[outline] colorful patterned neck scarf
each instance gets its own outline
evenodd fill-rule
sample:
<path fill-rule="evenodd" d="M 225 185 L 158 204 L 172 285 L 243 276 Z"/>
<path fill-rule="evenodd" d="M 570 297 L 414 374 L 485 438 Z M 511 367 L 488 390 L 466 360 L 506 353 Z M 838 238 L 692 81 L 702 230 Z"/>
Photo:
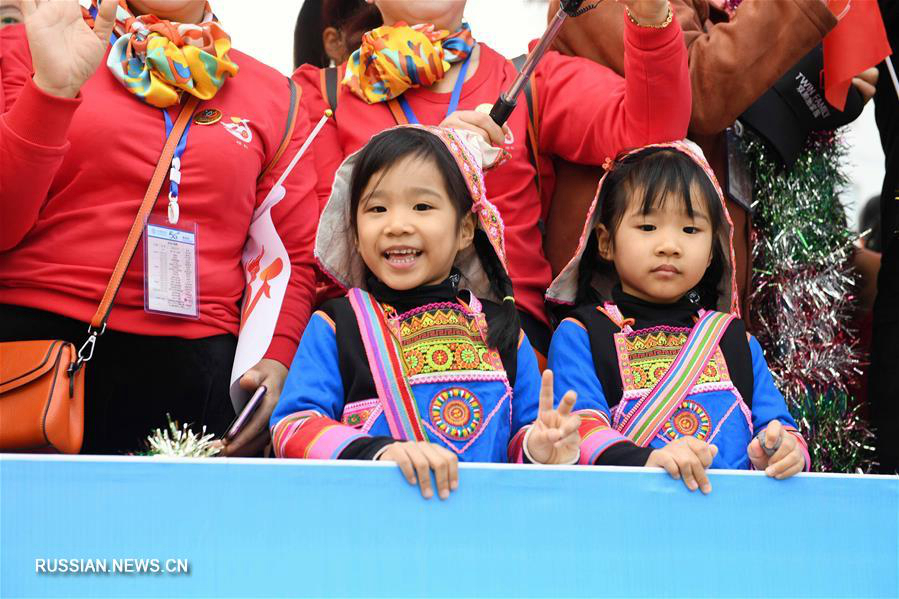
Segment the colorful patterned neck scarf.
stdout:
<path fill-rule="evenodd" d="M 369 104 L 388 101 L 402 95 L 407 89 L 415 87 L 427 87 L 442 79 L 453 63 L 464 61 L 469 56 L 475 45 L 469 25 L 463 23 L 462 28 L 454 33 L 436 29 L 433 24 L 420 24 L 409 26 L 401 21 L 394 26 L 382 26 L 363 35 L 361 47 L 351 55 L 347 63 L 346 74 L 342 82 L 356 95 Z"/>
<path fill-rule="evenodd" d="M 153 15 L 133 16 L 125 0 L 118 0 L 115 33 L 119 36 L 112 46 L 107 61 L 107 66 L 126 89 L 150 105 L 163 108 L 179 103 L 182 91 L 204 100 L 212 98 L 225 82 L 225 76 L 235 76 L 239 67 L 229 59 L 230 38 L 217 23 L 207 2 L 201 24 L 183 24 L 160 19 Z M 92 0 L 92 8 L 97 9 L 98 0 Z M 92 21 L 88 14 L 85 19 Z"/>

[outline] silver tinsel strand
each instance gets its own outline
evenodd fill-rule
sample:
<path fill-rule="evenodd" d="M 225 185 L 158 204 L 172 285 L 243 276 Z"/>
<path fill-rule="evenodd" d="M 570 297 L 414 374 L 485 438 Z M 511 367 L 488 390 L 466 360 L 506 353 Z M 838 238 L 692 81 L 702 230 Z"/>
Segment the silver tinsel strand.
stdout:
<path fill-rule="evenodd" d="M 852 324 L 856 278 L 851 265 L 854 235 L 846 225 L 845 211 L 837 195 L 847 182 L 840 169 L 846 151 L 840 138 L 829 135 L 814 135 L 792 169 L 784 173 L 758 139 L 748 133 L 743 139 L 754 182 L 754 268 L 750 306 L 751 321 L 773 375 L 808 443 L 815 470 L 850 472 L 868 470 L 871 465 L 871 435 L 848 391 L 860 374 L 861 358 Z"/>

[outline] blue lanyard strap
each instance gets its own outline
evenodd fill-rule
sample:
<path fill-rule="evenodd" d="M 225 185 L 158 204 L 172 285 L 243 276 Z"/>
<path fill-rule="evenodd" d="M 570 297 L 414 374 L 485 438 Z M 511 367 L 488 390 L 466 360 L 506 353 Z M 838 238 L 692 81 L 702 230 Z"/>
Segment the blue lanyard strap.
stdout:
<path fill-rule="evenodd" d="M 450 115 L 457 110 L 471 57 L 472 51 L 461 65 L 461 68 L 453 89 L 451 96 L 450 103 L 447 110 L 446 116 Z M 412 124 L 421 124 L 417 118 L 408 102 L 402 94 L 397 98 L 408 122 Z"/>
<path fill-rule="evenodd" d="M 187 139 L 192 120 L 189 120 L 175 149 L 170 170 L 169 219 L 172 224 L 176 223 L 178 219 L 178 212 L 177 201 L 179 193 L 179 188 L 181 180 L 181 160 L 186 148 Z M 165 121 L 166 135 L 166 139 L 170 135 L 173 128 L 173 123 L 167 110 L 162 109 Z"/>

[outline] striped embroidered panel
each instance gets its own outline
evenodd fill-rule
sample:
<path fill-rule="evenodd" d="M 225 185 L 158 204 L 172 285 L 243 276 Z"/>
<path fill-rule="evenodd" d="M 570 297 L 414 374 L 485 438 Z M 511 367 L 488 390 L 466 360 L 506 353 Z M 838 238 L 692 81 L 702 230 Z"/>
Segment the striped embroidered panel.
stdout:
<path fill-rule="evenodd" d="M 351 427 L 343 425 L 314 411 L 301 411 L 284 418 L 272 429 L 273 446 L 277 457 L 321 459 L 337 459 L 342 451 L 353 441 L 368 436 Z"/>
<path fill-rule="evenodd" d="M 348 296 L 358 322 L 368 362 L 391 434 L 395 439 L 422 441 L 428 440 L 415 399 L 405 375 L 399 346 L 390 329 L 383 310 L 370 294 L 358 288 L 349 291 Z"/>
<path fill-rule="evenodd" d="M 579 465 L 593 465 L 602 453 L 610 447 L 629 439 L 613 428 L 605 414 L 595 410 L 579 410 L 575 412 L 581 416 L 581 424 L 579 431 L 581 437 Z"/>
<path fill-rule="evenodd" d="M 619 430 L 636 444 L 646 447 L 681 402 L 686 397 L 713 355 L 728 326 L 735 318 L 734 314 L 712 311 L 704 313 L 691 332 L 686 342 L 669 368 L 656 385 L 631 411 L 621 424 Z M 615 335 L 616 343 L 622 342 L 624 336 L 620 333 Z"/>

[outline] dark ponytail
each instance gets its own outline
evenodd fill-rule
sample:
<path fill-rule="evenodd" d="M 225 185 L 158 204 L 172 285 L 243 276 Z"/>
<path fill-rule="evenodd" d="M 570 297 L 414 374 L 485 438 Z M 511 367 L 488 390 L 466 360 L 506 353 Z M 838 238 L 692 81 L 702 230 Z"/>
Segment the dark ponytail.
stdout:
<path fill-rule="evenodd" d="M 492 292 L 498 299 L 500 303 L 500 309 L 497 315 L 491 320 L 488 332 L 488 344 L 502 353 L 514 355 L 519 340 L 521 323 L 515 303 L 512 299 L 514 295 L 513 285 L 511 280 L 484 231 L 477 228 L 474 235 L 473 243 L 484 270 L 489 280 Z"/>

